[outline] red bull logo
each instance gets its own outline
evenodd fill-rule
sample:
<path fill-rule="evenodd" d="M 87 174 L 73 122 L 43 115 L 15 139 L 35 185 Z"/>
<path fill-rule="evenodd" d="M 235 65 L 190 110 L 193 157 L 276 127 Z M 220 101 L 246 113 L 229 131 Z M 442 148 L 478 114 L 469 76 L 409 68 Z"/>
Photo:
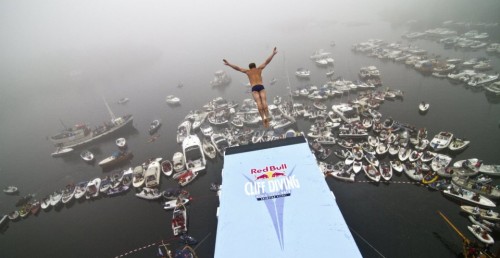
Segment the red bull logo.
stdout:
<path fill-rule="evenodd" d="M 287 165 L 284 163 L 278 166 L 270 165 L 272 166 L 267 166 L 263 168 L 259 169 L 254 168 L 250 169 L 250 173 L 253 174 L 257 174 L 271 172 L 283 170 L 287 169 Z"/>

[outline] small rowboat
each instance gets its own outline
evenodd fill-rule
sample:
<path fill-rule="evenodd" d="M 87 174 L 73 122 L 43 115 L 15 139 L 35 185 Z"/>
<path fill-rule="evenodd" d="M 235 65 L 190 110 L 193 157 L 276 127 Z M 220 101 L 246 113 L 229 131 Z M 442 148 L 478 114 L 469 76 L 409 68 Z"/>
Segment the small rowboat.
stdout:
<path fill-rule="evenodd" d="M 126 139 L 124 138 L 119 138 L 115 140 L 116 145 L 120 148 L 124 148 L 126 145 Z"/>
<path fill-rule="evenodd" d="M 173 168 L 172 163 L 168 160 L 164 160 L 161 164 L 161 169 L 164 175 L 167 176 L 171 176 L 173 172 Z"/>
<path fill-rule="evenodd" d="M 422 112 L 427 112 L 430 106 L 430 104 L 429 103 L 421 102 L 419 105 L 419 111 Z"/>

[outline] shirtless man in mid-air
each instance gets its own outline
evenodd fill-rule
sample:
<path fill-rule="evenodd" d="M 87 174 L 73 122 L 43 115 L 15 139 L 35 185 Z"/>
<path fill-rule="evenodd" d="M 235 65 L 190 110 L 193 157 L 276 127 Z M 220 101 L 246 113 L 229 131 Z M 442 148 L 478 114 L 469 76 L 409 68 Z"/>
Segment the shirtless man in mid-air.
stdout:
<path fill-rule="evenodd" d="M 231 64 L 225 59 L 223 59 L 224 64 L 236 70 L 246 74 L 248 76 L 252 89 L 252 93 L 253 97 L 256 102 L 260 116 L 261 116 L 265 128 L 269 127 L 269 122 L 268 118 L 269 114 L 265 90 L 263 85 L 262 78 L 262 70 L 270 63 L 272 59 L 277 53 L 277 50 L 275 46 L 272 54 L 268 57 L 264 63 L 257 67 L 254 62 L 249 64 L 249 69 L 244 69 L 238 66 Z"/>

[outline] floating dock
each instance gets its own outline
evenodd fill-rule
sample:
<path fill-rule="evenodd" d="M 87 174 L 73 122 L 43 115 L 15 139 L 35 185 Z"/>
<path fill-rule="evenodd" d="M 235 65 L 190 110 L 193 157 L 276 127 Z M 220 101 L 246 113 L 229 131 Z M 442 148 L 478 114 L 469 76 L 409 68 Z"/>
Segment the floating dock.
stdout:
<path fill-rule="evenodd" d="M 218 220 L 215 253 L 215 258 L 250 257 L 334 257 L 338 255 L 345 257 L 362 257 L 349 229 L 336 202 L 334 194 L 329 188 L 313 154 L 312 154 L 305 137 L 295 137 L 281 140 L 228 148 L 225 153 L 222 174 L 222 183 L 219 195 L 220 205 L 217 212 Z"/>

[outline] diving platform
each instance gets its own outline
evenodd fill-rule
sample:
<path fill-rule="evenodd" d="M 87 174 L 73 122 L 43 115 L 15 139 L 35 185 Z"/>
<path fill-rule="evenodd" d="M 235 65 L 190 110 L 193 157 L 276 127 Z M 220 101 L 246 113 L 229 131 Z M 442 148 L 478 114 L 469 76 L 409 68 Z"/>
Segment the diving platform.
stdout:
<path fill-rule="evenodd" d="M 252 257 L 333 257 L 337 256 L 348 257 L 362 257 L 360 252 L 337 204 L 333 193 L 329 188 L 314 156 L 311 151 L 305 138 L 301 136 L 274 141 L 229 148 L 225 150 L 221 189 L 219 193 L 219 207 L 217 211 L 218 220 L 215 251 L 215 258 Z"/>

